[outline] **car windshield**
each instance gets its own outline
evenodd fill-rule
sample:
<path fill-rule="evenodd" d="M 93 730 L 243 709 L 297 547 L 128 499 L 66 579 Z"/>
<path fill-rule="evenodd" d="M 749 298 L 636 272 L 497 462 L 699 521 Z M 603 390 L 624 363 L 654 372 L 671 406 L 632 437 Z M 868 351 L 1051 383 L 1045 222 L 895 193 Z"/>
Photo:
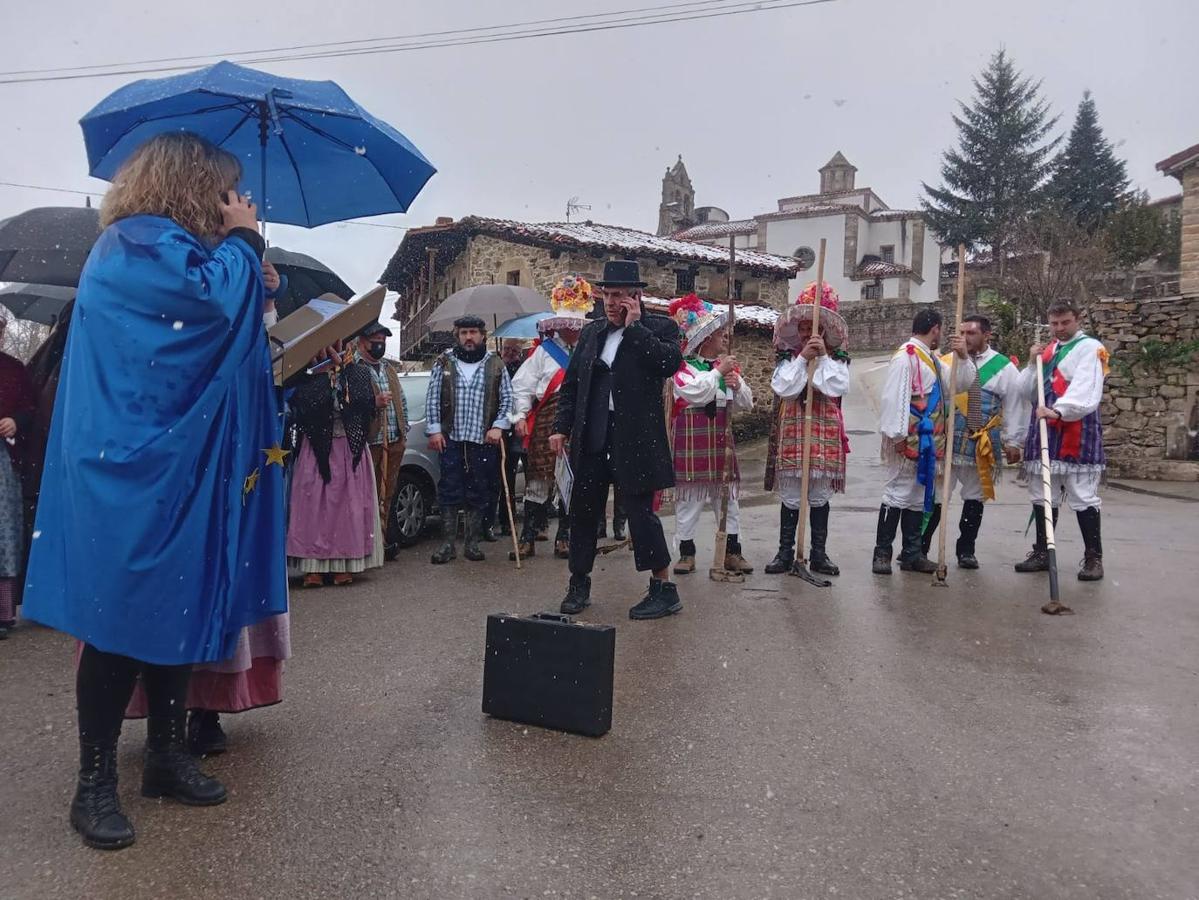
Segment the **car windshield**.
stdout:
<path fill-rule="evenodd" d="M 426 409 L 426 394 L 429 376 L 427 374 L 421 375 L 414 374 L 401 376 L 400 381 L 407 407 L 409 421 L 419 421 L 425 419 Z"/>

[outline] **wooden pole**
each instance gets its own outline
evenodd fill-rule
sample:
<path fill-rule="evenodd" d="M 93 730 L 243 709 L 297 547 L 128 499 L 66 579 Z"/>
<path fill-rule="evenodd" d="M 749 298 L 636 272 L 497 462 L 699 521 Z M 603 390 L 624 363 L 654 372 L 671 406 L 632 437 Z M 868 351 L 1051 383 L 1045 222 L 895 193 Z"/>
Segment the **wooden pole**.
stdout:
<path fill-rule="evenodd" d="M 732 428 L 734 405 L 732 399 L 725 405 L 725 453 L 721 484 L 719 519 L 715 539 L 714 560 L 710 575 L 710 579 L 727 582 L 740 582 L 744 580 L 744 574 L 729 572 L 726 567 L 727 541 L 727 519 L 730 496 L 730 478 L 734 463 L 733 437 Z M 728 301 L 728 328 L 727 355 L 733 355 L 733 345 L 735 318 L 735 268 L 736 256 L 735 245 L 736 235 L 729 236 Z"/>
<path fill-rule="evenodd" d="M 820 359 L 819 355 L 808 362 L 803 432 L 801 488 L 801 505 L 796 538 L 795 559 L 789 574 L 795 575 L 816 586 L 831 587 L 831 581 L 814 577 L 807 566 L 807 557 L 805 551 L 807 525 L 810 511 L 809 495 L 814 394 L 814 378 Z M 823 290 L 827 240 L 821 237 L 818 258 L 816 288 L 813 306 L 811 335 L 818 337 Z"/>
<path fill-rule="evenodd" d="M 1051 467 L 1048 443 L 1047 421 L 1043 418 L 1038 418 L 1038 428 L 1040 448 L 1041 475 L 1043 490 L 1043 513 L 1049 571 L 1050 602 L 1041 607 L 1043 613 L 1051 615 L 1073 614 L 1073 610 L 1060 601 L 1059 576 L 1056 557 L 1055 532 L 1052 511 Z M 1036 359 L 1038 400 L 1038 408 L 1046 404 L 1042 356 L 1038 354 Z"/>
<path fill-rule="evenodd" d="M 501 468 L 500 475 L 502 482 L 505 501 L 505 506 L 514 548 L 516 568 L 521 570 L 522 564 L 518 539 L 514 518 L 514 513 L 510 489 L 506 475 L 506 462 L 507 458 L 506 439 L 502 436 L 500 441 L 501 461 Z"/>
<path fill-rule="evenodd" d="M 956 352 L 951 352 L 948 385 L 942 385 L 942 403 L 946 410 L 945 419 L 945 445 L 941 491 L 941 518 L 938 536 L 938 561 L 933 581 L 934 586 L 947 586 L 946 538 L 950 520 L 949 514 L 956 417 L 956 369 L 959 361 Z M 951 336 L 956 336 L 960 330 L 964 311 L 966 254 L 965 243 L 958 243 L 958 271 L 955 316 Z"/>

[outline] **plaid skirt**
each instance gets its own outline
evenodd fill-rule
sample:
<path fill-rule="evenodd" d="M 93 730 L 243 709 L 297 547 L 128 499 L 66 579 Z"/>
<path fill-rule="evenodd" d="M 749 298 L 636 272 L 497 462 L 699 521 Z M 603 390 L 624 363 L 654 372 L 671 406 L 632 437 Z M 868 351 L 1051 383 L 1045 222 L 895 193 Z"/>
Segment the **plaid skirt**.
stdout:
<path fill-rule="evenodd" d="M 815 392 L 811 437 L 810 477 L 831 481 L 834 491 L 841 492 L 845 489 L 846 459 L 849 449 L 839 401 Z M 774 490 L 780 481 L 802 476 L 803 450 L 804 404 L 797 400 L 780 400 L 776 398 L 775 418 L 770 438 L 765 486 L 766 490 Z"/>
<path fill-rule="evenodd" d="M 727 429 L 727 410 L 719 407 L 713 419 L 700 407 L 686 407 L 675 416 L 673 426 L 675 481 L 674 496 L 676 500 L 709 496 L 711 488 L 721 484 L 725 474 L 726 440 L 733 440 Z M 729 478 L 730 495 L 735 497 L 740 475 L 733 445 L 732 468 Z"/>

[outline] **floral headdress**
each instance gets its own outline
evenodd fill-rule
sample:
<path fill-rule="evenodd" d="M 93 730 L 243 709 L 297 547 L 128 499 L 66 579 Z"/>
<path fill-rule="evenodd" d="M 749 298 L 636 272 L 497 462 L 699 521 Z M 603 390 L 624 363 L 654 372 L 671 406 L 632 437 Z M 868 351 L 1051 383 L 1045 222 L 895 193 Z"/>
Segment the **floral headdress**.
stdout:
<path fill-rule="evenodd" d="M 817 290 L 816 282 L 812 282 L 805 287 L 796 300 L 777 320 L 774 337 L 775 346 L 780 349 L 799 350 L 798 330 L 800 323 L 812 320 Z M 828 349 L 845 348 L 848 338 L 848 328 L 845 319 L 839 312 L 840 299 L 837 292 L 825 281 L 820 296 L 820 329 Z"/>
<path fill-rule="evenodd" d="M 552 290 L 550 300 L 553 315 L 538 322 L 538 328 L 541 332 L 546 333 L 564 329 L 579 330 L 586 324 L 586 315 L 592 311 L 594 303 L 593 288 L 588 281 L 577 275 L 567 275 Z"/>
<path fill-rule="evenodd" d="M 683 352 L 688 355 L 697 351 L 710 336 L 726 324 L 728 316 L 727 311 L 718 313 L 712 304 L 700 299 L 696 294 L 692 293 L 672 301 L 669 306 L 669 315 L 675 320 L 683 334 Z"/>

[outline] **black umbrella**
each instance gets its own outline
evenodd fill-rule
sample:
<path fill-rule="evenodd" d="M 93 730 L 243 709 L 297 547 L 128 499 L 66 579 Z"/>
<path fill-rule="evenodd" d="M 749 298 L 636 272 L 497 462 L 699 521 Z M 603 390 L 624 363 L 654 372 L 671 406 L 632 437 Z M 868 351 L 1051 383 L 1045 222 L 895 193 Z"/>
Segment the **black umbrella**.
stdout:
<path fill-rule="evenodd" d="M 68 287 L 77 286 L 82 268 L 100 232 L 98 210 L 86 207 L 43 207 L 31 209 L 0 222 L 0 281 Z"/>
<path fill-rule="evenodd" d="M 329 268 L 311 256 L 273 246 L 266 250 L 265 259 L 273 264 L 279 273 L 287 278 L 286 290 L 275 299 L 277 313 L 281 319 L 311 300 L 329 292 L 349 301 L 354 295 L 354 291 Z"/>
<path fill-rule="evenodd" d="M 75 297 L 76 288 L 53 285 L 14 283 L 0 290 L 0 303 L 7 307 L 17 318 L 52 326 L 59 318 L 64 307 Z"/>

